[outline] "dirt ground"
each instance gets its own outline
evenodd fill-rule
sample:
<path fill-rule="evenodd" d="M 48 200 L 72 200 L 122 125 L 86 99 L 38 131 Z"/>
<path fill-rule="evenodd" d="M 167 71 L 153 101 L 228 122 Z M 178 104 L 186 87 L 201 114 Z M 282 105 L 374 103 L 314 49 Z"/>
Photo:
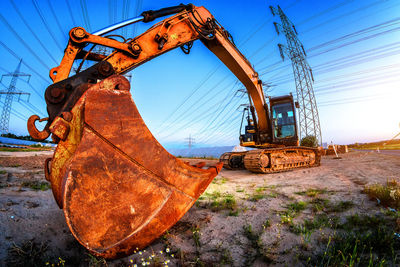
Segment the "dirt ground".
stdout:
<path fill-rule="evenodd" d="M 67 226 L 62 212 L 55 203 L 51 191 L 45 181 L 42 167 L 45 158 L 49 157 L 49 152 L 37 154 L 31 152 L 0 155 L 0 266 L 21 264 L 22 260 L 33 262 L 40 266 L 48 263 L 57 266 L 129 266 L 147 264 L 161 266 L 165 265 L 174 266 L 302 266 L 325 248 L 327 240 L 332 233 L 332 229 L 324 226 L 309 232 L 292 231 L 306 220 L 312 220 L 323 213 L 340 220 L 351 214 L 379 214 L 384 209 L 361 192 L 365 185 L 376 183 L 385 183 L 388 179 L 399 179 L 400 156 L 357 151 L 341 155 L 343 159 L 335 159 L 331 156 L 323 157 L 321 167 L 298 169 L 290 172 L 271 174 L 254 174 L 244 170 L 240 171 L 222 170 L 200 199 L 178 223 L 146 249 L 126 258 L 107 262 L 92 256 L 86 252 L 72 236 Z M 190 162 L 198 162 L 202 160 L 189 159 Z"/>

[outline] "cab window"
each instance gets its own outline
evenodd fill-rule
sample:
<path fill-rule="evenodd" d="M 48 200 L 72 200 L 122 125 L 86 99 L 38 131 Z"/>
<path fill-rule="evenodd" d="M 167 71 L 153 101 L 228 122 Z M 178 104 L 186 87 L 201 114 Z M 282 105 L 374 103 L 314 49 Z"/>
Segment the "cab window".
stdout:
<path fill-rule="evenodd" d="M 295 124 L 294 114 L 291 103 L 281 103 L 273 106 L 272 109 L 273 120 L 274 128 L 274 132 L 275 138 L 284 138 L 291 137 L 295 136 L 295 127 L 294 122 Z"/>

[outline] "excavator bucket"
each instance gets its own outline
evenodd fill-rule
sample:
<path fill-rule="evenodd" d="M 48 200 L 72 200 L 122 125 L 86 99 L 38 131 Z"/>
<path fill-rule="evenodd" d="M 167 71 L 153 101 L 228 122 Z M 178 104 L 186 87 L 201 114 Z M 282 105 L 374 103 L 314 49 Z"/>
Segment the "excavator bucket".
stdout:
<path fill-rule="evenodd" d="M 56 118 L 50 127 L 51 132 L 60 139 L 52 160 L 46 161 L 46 178 L 50 180 L 56 201 L 64 211 L 67 223 L 72 233 L 79 242 L 95 255 L 107 258 L 117 258 L 132 254 L 136 247 L 140 249 L 148 245 L 176 223 L 191 207 L 222 168 L 222 162 L 203 170 L 203 164 L 192 166 L 179 160 L 167 152 L 152 135 L 143 121 L 131 97 L 129 82 L 122 76 L 114 75 L 90 87 L 82 96 L 71 110 Z"/>

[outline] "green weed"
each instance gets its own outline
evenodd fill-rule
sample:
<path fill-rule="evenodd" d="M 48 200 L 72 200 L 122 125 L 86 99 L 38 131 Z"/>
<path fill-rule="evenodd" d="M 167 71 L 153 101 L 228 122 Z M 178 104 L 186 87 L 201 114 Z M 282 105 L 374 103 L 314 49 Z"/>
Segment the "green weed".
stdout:
<path fill-rule="evenodd" d="M 6 174 L 8 172 L 4 170 L 0 170 L 0 174 Z"/>
<path fill-rule="evenodd" d="M 201 247 L 200 238 L 200 228 L 197 226 L 192 228 L 192 235 L 194 243 L 195 243 L 196 249 L 197 250 Z"/>
<path fill-rule="evenodd" d="M 304 191 L 296 192 L 295 194 L 301 195 L 305 195 L 309 197 L 316 197 L 327 192 L 327 190 L 325 189 L 315 189 L 311 188 Z"/>
<path fill-rule="evenodd" d="M 397 266 L 400 262 L 399 254 L 400 250 L 400 240 L 396 236 L 394 231 L 395 227 L 395 221 L 383 216 L 372 216 L 355 214 L 347 217 L 346 221 L 342 224 L 338 224 L 338 229 L 342 229 L 329 239 L 325 250 L 312 259 L 311 265 L 326 266 Z"/>
<path fill-rule="evenodd" d="M 221 176 L 220 178 L 216 178 L 212 181 L 212 185 L 213 184 L 221 185 L 224 184 L 229 180 L 226 178 Z"/>
<path fill-rule="evenodd" d="M 42 190 L 40 191 L 45 191 L 51 188 L 51 186 L 48 182 L 32 181 L 26 181 L 22 183 L 21 186 L 30 188 L 36 191 Z"/>
<path fill-rule="evenodd" d="M 374 184 L 375 185 L 365 186 L 363 192 L 366 193 L 371 199 L 375 200 L 377 199 L 384 205 L 399 209 L 400 207 L 400 184 L 397 180 L 386 181 L 386 185 Z"/>
<path fill-rule="evenodd" d="M 287 206 L 288 210 L 293 213 L 297 213 L 306 209 L 307 205 L 307 202 L 302 201 L 298 201 L 298 202 L 289 203 Z"/>
<path fill-rule="evenodd" d="M 316 197 L 318 198 L 314 198 L 309 202 L 312 206 L 312 211 L 317 212 L 319 212 L 325 210 L 329 207 L 329 203 L 330 203 L 328 199 L 324 199 L 320 198 Z"/>
<path fill-rule="evenodd" d="M 354 203 L 350 201 L 339 201 L 339 202 L 331 204 L 327 207 L 326 211 L 329 212 L 342 212 L 351 209 L 353 206 L 354 208 Z"/>
<path fill-rule="evenodd" d="M 40 244 L 31 241 L 27 241 L 19 246 L 15 244 L 8 250 L 8 256 L 6 260 L 7 266 L 45 266 L 49 261 L 47 254 L 47 250 L 48 246 L 42 243 Z"/>

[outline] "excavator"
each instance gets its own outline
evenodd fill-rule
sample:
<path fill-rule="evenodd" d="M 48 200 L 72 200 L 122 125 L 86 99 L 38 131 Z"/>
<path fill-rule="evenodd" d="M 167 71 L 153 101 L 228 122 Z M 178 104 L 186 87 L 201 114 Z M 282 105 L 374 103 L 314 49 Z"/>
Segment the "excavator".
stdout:
<path fill-rule="evenodd" d="M 286 171 L 296 168 L 305 167 L 312 167 L 320 165 L 321 153 L 319 148 L 303 147 L 299 146 L 299 139 L 297 133 L 297 126 L 295 114 L 295 106 L 298 107 L 298 103 L 294 102 L 292 94 L 288 95 L 275 97 L 269 97 L 269 105 L 264 102 L 263 105 L 266 115 L 266 121 L 261 120 L 260 116 L 258 116 L 258 123 L 255 112 L 257 105 L 255 101 L 253 106 L 251 97 L 249 100 L 249 107 L 244 108 L 240 130 L 242 133 L 242 127 L 245 114 L 247 112 L 245 129 L 244 134 L 240 134 L 240 145 L 244 147 L 256 148 L 254 150 L 239 152 L 227 152 L 221 155 L 220 160 L 223 164 L 224 168 L 232 170 L 237 169 L 246 169 L 255 173 L 270 173 Z"/>
<path fill-rule="evenodd" d="M 298 148 L 284 149 L 286 144 L 295 144 L 295 138 L 286 125 L 296 126 L 293 121 L 283 125 L 279 120 L 283 110 L 294 114 L 292 98 L 287 97 L 270 99 L 271 112 L 266 104 L 261 81 L 257 73 L 233 43 L 231 35 L 223 28 L 206 8 L 182 4 L 177 6 L 143 12 L 140 16 L 111 26 L 90 34 L 82 27 L 72 28 L 69 33 L 69 40 L 60 65 L 51 69 L 49 76 L 54 83 L 47 87 L 44 95 L 47 106 L 48 118 L 42 118 L 33 114 L 28 120 L 27 125 L 30 135 L 37 140 L 45 140 L 50 136 L 57 145 L 53 156 L 44 162 L 45 178 L 50 181 L 55 200 L 64 213 L 66 221 L 74 237 L 94 255 L 106 258 L 119 258 L 132 254 L 134 250 L 144 248 L 170 228 L 188 211 L 225 164 L 224 160 L 206 168 L 203 163 L 191 165 L 176 158 L 165 150 L 152 135 L 141 117 L 131 96 L 129 82 L 123 75 L 142 64 L 171 50 L 180 47 L 185 53 L 189 53 L 194 40 L 199 40 L 219 58 L 245 86 L 252 101 L 251 111 L 253 118 L 241 140 L 242 145 L 260 148 L 269 147 L 268 142 L 273 142 L 274 152 L 267 152 L 263 149 L 246 152 L 243 157 L 246 168 L 256 171 L 268 169 L 271 164 L 274 172 L 279 160 L 285 166 L 310 165 L 319 163 L 314 149 Z M 125 39 L 110 32 L 133 23 L 150 22 L 164 16 L 168 17 L 152 26 L 145 32 L 131 39 Z M 108 47 L 113 51 L 107 55 L 95 52 L 94 46 Z M 92 61 L 93 65 L 81 71 L 84 61 Z M 70 74 L 75 61 L 80 63 L 74 74 Z M 36 125 L 37 121 L 47 123 L 40 131 Z M 229 155 L 230 160 L 234 161 L 235 156 Z M 275 126 L 271 129 L 271 120 Z"/>

